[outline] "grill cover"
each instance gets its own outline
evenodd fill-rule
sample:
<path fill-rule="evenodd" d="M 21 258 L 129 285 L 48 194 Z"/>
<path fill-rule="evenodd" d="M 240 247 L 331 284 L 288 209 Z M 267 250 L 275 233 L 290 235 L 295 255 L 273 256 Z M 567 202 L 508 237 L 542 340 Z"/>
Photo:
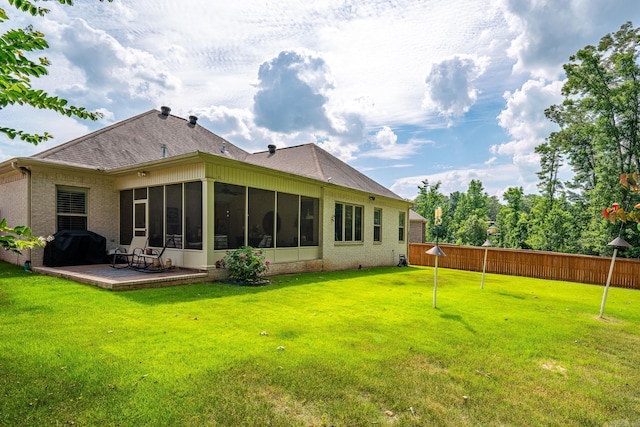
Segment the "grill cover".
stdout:
<path fill-rule="evenodd" d="M 44 255 L 43 264 L 49 267 L 53 267 L 79 265 L 100 264 L 105 262 L 106 256 L 106 238 L 93 232 L 86 230 L 63 230 L 54 234 L 55 239 L 47 244 L 44 250 Z"/>

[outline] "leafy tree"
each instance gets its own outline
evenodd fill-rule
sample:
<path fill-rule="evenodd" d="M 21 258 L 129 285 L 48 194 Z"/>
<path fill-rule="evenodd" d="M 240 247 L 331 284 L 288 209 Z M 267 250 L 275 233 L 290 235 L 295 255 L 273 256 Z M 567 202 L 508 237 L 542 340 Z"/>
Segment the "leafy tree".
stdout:
<path fill-rule="evenodd" d="M 479 246 L 486 240 L 488 224 L 486 217 L 481 218 L 476 214 L 472 214 L 472 215 L 462 220 L 457 230 L 457 239 L 456 244 L 462 245 Z"/>
<path fill-rule="evenodd" d="M 545 143 L 540 145 L 535 148 L 535 152 L 540 156 L 541 171 L 537 173 L 540 181 L 537 185 L 543 196 L 550 201 L 553 201 L 558 191 L 564 187 L 558 177 L 559 169 L 562 165 L 562 134 L 557 133 L 553 133 Z"/>
<path fill-rule="evenodd" d="M 100 113 L 87 111 L 84 107 L 69 106 L 67 100 L 48 94 L 42 90 L 33 88 L 31 79 L 41 77 L 47 74 L 47 67 L 51 64 L 44 56 L 34 60 L 26 56 L 24 52 L 36 52 L 44 50 L 49 47 L 44 34 L 36 30 L 32 26 L 22 29 L 10 29 L 0 35 L 0 109 L 13 105 L 28 105 L 35 108 L 52 110 L 69 117 L 73 116 L 84 119 L 96 120 L 101 117 Z M 47 132 L 40 134 L 30 134 L 23 131 L 0 125 L 0 132 L 12 139 L 18 138 L 34 145 L 54 137 Z M 7 0 L 10 5 L 23 12 L 36 16 L 43 16 L 48 13 L 48 9 L 39 7 L 34 4 L 38 0 Z M 0 8 L 0 23 L 4 23 L 10 20 L 4 9 Z M 62 4 L 72 5 L 72 0 L 57 0 Z"/>
<path fill-rule="evenodd" d="M 31 249 L 37 246 L 44 246 L 48 240 L 52 238 L 47 238 L 32 236 L 30 228 L 23 226 L 19 226 L 12 228 L 8 226 L 6 220 L 2 219 L 0 222 L 0 248 L 20 254 L 25 249 Z"/>
<path fill-rule="evenodd" d="M 575 214 L 575 210 L 568 201 L 564 194 L 558 199 L 550 202 L 546 197 L 537 196 L 537 202 L 532 209 L 529 216 L 529 235 L 526 242 L 532 249 L 539 250 L 569 253 L 578 253 L 580 228 L 579 217 Z"/>
<path fill-rule="evenodd" d="M 477 227 L 481 222 L 482 235 L 482 239 L 478 244 L 482 244 L 486 236 L 486 232 L 489 222 L 489 198 L 480 180 L 471 180 L 467 193 L 461 194 L 453 214 L 453 226 L 455 230 L 455 242 L 458 244 L 474 244 L 479 240 L 477 236 Z"/>
<path fill-rule="evenodd" d="M 504 193 L 503 197 L 507 204 L 500 211 L 496 220 L 496 225 L 500 233 L 499 237 L 500 245 L 507 248 L 517 248 L 519 249 L 528 248 L 526 241 L 528 237 L 528 211 L 526 208 L 527 204 L 524 195 L 524 191 L 522 187 L 511 187 Z"/>
<path fill-rule="evenodd" d="M 552 106 L 545 112 L 548 118 L 560 126 L 560 131 L 551 135 L 545 144 L 537 149 L 543 161 L 541 189 L 551 201 L 557 189 L 557 177 L 554 173 L 560 160 L 560 153 L 565 156 L 576 175 L 568 187 L 576 192 L 574 199 L 582 204 L 582 212 L 588 212 L 588 220 L 575 225 L 580 228 L 579 245 L 586 253 L 603 253 L 607 242 L 617 235 L 616 228 L 605 223 L 600 214 L 602 208 L 616 201 L 625 205 L 629 196 L 618 184 L 618 177 L 623 173 L 640 169 L 640 66 L 638 62 L 640 51 L 640 31 L 627 22 L 616 33 L 604 35 L 597 46 L 587 46 L 571 56 L 564 68 L 567 78 L 562 90 L 565 99 L 562 104 Z M 549 216 L 551 211 L 558 212 L 565 211 L 564 202 L 559 205 L 552 203 L 542 206 L 547 212 L 541 212 L 539 217 Z M 636 245 L 639 239 L 635 235 Z"/>
<path fill-rule="evenodd" d="M 437 207 L 442 207 L 445 212 L 444 206 L 446 203 L 446 198 L 440 191 L 441 182 L 439 181 L 432 185 L 426 179 L 422 181 L 422 185 L 418 187 L 419 193 L 414 202 L 414 210 L 425 218 L 429 220 L 429 225 L 426 229 L 426 240 L 429 241 L 435 240 L 435 231 L 433 227 L 434 212 Z M 448 221 L 446 215 L 443 215 L 443 224 L 441 227 L 442 232 L 446 234 L 446 229 Z"/>

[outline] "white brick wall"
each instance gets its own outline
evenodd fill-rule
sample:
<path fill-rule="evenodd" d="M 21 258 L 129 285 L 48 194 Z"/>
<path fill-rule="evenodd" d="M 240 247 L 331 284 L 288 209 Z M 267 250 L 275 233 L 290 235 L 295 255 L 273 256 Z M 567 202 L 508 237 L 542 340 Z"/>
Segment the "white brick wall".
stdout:
<path fill-rule="evenodd" d="M 355 269 L 360 267 L 389 266 L 398 264 L 400 254 L 408 255 L 408 235 L 403 243 L 398 241 L 399 212 L 409 212 L 406 203 L 385 199 L 378 197 L 373 201 L 366 195 L 358 195 L 351 193 L 326 190 L 324 196 L 323 250 L 324 269 L 328 271 L 335 270 Z M 363 206 L 363 243 L 335 242 L 335 229 L 334 214 L 336 202 Z M 373 222 L 374 208 L 382 208 L 382 231 L 381 242 L 373 242 Z"/>
<path fill-rule="evenodd" d="M 0 218 L 6 218 L 8 227 L 13 227 L 21 225 L 27 225 L 27 206 L 26 197 L 28 185 L 28 175 L 17 172 L 5 176 L 0 183 Z M 0 260 L 21 265 L 28 259 L 28 250 L 22 255 L 0 249 Z"/>

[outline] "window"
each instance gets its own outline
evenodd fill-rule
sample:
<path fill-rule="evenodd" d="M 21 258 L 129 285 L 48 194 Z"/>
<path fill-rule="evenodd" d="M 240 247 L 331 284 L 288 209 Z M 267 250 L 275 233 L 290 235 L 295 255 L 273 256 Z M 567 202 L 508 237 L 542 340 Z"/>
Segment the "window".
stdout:
<path fill-rule="evenodd" d="M 246 187 L 219 182 L 215 182 L 214 187 L 215 211 L 214 236 L 214 249 L 218 250 L 223 249 L 233 249 L 245 246 L 245 227 L 246 217 L 245 213 L 246 193 Z"/>
<path fill-rule="evenodd" d="M 182 248 L 182 239 L 183 209 L 182 210 L 183 200 L 183 191 L 182 184 L 165 185 L 165 207 L 166 229 L 166 235 L 162 240 L 164 244 L 165 241 L 169 242 L 169 247 L 178 248 Z"/>
<path fill-rule="evenodd" d="M 124 190 L 120 192 L 120 244 L 128 245 L 134 236 L 147 236 L 149 245 L 155 247 L 162 247 L 166 244 L 172 248 L 202 249 L 202 182 L 197 181 L 181 184 L 138 188 L 131 190 Z"/>
<path fill-rule="evenodd" d="M 277 193 L 277 214 L 281 219 L 282 225 L 277 234 L 277 247 L 298 247 L 298 231 L 300 203 L 299 201 L 300 197 L 297 195 L 285 193 Z"/>
<path fill-rule="evenodd" d="M 381 233 L 382 213 L 382 209 L 378 208 L 374 208 L 373 231 L 373 238 L 374 242 L 381 242 Z"/>
<path fill-rule="evenodd" d="M 300 246 L 317 246 L 319 243 L 319 199 L 315 198 L 301 196 L 300 201 L 300 212 L 301 216 L 300 221 Z"/>
<path fill-rule="evenodd" d="M 200 181 L 185 183 L 185 231 L 186 235 L 185 248 L 190 249 L 202 249 L 202 228 L 203 224 L 202 199 L 202 182 Z"/>
<path fill-rule="evenodd" d="M 62 187 L 58 187 L 56 194 L 57 220 L 57 231 L 66 230 L 87 230 L 87 190 L 74 188 Z"/>
<path fill-rule="evenodd" d="M 148 188 L 148 200 L 147 204 L 148 208 L 148 245 L 154 247 L 164 247 L 164 241 L 163 237 L 164 229 L 164 186 L 157 186 Z M 144 204 L 136 204 L 138 205 L 141 212 L 145 208 Z M 142 221 L 144 213 L 140 212 L 140 221 Z M 136 225 L 136 228 L 140 229 L 141 222 Z"/>
<path fill-rule="evenodd" d="M 248 224 L 249 228 L 248 245 L 257 248 L 270 248 L 274 246 L 276 235 L 282 227 L 282 221 L 280 215 L 274 212 L 275 208 L 275 192 L 267 190 L 252 188 L 248 188 Z"/>
<path fill-rule="evenodd" d="M 129 245 L 133 237 L 134 222 L 133 217 L 134 204 L 133 195 L 133 190 L 125 190 L 120 192 L 120 245 Z"/>
<path fill-rule="evenodd" d="M 335 241 L 354 242 L 362 242 L 362 217 L 363 207 L 360 206 L 337 203 L 335 205 L 335 215 L 334 219 L 335 229 Z"/>
<path fill-rule="evenodd" d="M 405 241 L 405 220 L 406 216 L 405 212 L 399 212 L 399 222 L 398 235 L 398 239 L 401 243 Z"/>

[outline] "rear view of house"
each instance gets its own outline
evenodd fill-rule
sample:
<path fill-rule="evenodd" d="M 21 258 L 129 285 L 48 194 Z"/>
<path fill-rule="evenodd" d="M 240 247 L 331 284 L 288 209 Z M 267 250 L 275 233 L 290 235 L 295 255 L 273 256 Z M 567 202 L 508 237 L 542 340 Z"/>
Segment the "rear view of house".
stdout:
<path fill-rule="evenodd" d="M 134 237 L 145 237 L 150 247 L 161 248 L 171 239 L 165 255 L 176 266 L 208 271 L 216 278 L 216 263 L 228 250 L 248 245 L 263 248 L 274 272 L 334 270 L 397 264 L 400 255 L 407 253 L 410 203 L 315 145 L 307 144 L 279 149 L 271 145 L 263 152 L 249 153 L 200 126 L 193 115 L 187 120 L 171 115 L 168 107 L 152 110 L 29 157 L 11 159 L 0 164 L 0 215 L 11 225 L 29 225 L 36 235 L 50 235 L 63 230 L 87 230 L 105 237 L 107 250 L 130 243 Z M 0 252 L 1 259 L 18 264 L 30 259 L 34 266 L 43 265 L 43 249 L 35 249 L 21 255 Z"/>

